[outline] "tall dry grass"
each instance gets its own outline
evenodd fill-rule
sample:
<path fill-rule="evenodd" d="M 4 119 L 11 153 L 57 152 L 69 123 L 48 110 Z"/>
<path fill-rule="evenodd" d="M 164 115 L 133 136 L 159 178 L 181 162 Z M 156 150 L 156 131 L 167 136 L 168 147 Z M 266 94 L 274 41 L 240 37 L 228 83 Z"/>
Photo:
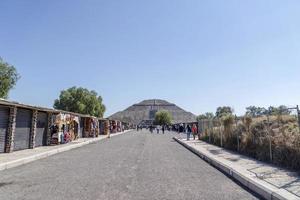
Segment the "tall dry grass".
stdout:
<path fill-rule="evenodd" d="M 298 170 L 300 170 L 300 134 L 296 117 L 289 115 L 285 115 L 283 116 L 274 116 L 266 117 L 266 116 L 254 118 L 247 116 L 236 121 L 233 116 L 229 116 L 222 118 L 219 126 L 210 127 L 206 128 L 202 136 L 202 139 L 215 145 L 221 146 L 221 135 L 223 138 L 223 147 L 232 150 L 238 151 L 241 153 L 259 160 L 273 163 L 280 166 Z"/>

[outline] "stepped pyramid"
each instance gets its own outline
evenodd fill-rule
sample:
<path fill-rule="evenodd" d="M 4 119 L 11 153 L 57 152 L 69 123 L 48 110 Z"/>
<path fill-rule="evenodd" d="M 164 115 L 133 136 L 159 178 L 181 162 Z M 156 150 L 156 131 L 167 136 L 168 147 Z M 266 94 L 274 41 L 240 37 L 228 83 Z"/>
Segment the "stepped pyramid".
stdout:
<path fill-rule="evenodd" d="M 156 99 L 151 99 L 149 100 L 145 100 L 137 104 L 135 104 L 129 107 L 123 111 L 118 112 L 110 116 L 109 118 L 126 122 L 129 122 L 137 125 L 140 124 L 151 124 L 154 120 L 155 114 L 156 112 L 161 110 L 165 110 L 171 113 L 173 119 L 172 123 L 191 122 L 195 122 L 197 117 L 193 114 L 182 109 L 174 104 L 168 102 L 164 100 Z"/>

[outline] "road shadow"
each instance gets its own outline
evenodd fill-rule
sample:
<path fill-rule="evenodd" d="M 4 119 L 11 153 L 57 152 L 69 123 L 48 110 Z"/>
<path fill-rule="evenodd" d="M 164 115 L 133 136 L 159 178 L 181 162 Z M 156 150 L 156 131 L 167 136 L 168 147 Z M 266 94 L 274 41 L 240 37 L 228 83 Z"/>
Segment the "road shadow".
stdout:
<path fill-rule="evenodd" d="M 8 185 L 12 185 L 14 183 L 12 182 L 0 182 L 0 187 L 3 187 Z"/>

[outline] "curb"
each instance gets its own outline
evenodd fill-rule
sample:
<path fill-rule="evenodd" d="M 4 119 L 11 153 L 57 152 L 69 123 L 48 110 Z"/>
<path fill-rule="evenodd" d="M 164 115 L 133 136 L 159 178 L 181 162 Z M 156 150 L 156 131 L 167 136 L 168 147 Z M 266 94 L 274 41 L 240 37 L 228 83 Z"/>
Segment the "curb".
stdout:
<path fill-rule="evenodd" d="M 200 151 L 197 150 L 179 139 L 175 137 L 173 137 L 174 140 L 192 152 L 197 155 L 208 163 L 216 168 L 228 176 L 235 180 L 248 189 L 253 192 L 257 194 L 261 197 L 268 200 L 299 200 L 300 198 L 293 194 L 283 189 L 279 189 L 272 186 L 268 187 L 264 184 L 261 184 L 262 180 L 258 180 L 247 176 L 238 170 L 234 169 L 231 167 L 225 164 L 210 156 L 206 155 Z"/>
<path fill-rule="evenodd" d="M 67 146 L 63 146 L 59 148 L 45 152 L 30 156 L 23 158 L 18 159 L 13 161 L 7 162 L 3 164 L 0 164 L 0 171 L 1 171 L 19 166 L 32 162 L 51 156 L 56 154 L 64 152 L 84 146 L 106 139 L 108 138 L 106 137 L 102 138 L 96 138 L 76 144 L 71 144 Z M 122 132 L 118 133 L 112 134 L 109 136 L 112 137 L 124 134 L 130 132 L 131 130 Z"/>

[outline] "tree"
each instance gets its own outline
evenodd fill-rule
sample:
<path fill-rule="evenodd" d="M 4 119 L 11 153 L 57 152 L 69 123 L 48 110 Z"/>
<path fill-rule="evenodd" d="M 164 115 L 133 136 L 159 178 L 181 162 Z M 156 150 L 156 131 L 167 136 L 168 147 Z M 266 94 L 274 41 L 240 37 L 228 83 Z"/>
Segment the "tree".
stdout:
<path fill-rule="evenodd" d="M 263 107 L 250 106 L 246 108 L 246 115 L 253 117 L 258 117 L 266 114 L 267 113 L 267 109 Z"/>
<path fill-rule="evenodd" d="M 205 114 L 201 114 L 198 116 L 197 117 L 197 121 L 199 121 L 207 119 L 213 119 L 214 118 L 214 114 L 210 112 L 206 112 Z"/>
<path fill-rule="evenodd" d="M 11 65 L 6 62 L 0 57 L 0 98 L 8 98 L 8 94 L 11 89 L 15 86 L 20 77 L 15 67 Z"/>
<path fill-rule="evenodd" d="M 289 115 L 291 112 L 288 108 L 287 106 L 281 105 L 278 107 L 270 106 L 268 109 L 268 114 L 273 115 Z"/>
<path fill-rule="evenodd" d="M 168 111 L 162 110 L 163 111 L 158 111 L 155 115 L 155 124 L 162 125 L 170 125 L 172 120 L 172 116 Z"/>
<path fill-rule="evenodd" d="M 102 102 L 102 97 L 98 95 L 94 90 L 90 91 L 87 89 L 80 87 L 79 88 L 75 87 L 71 87 L 71 88 L 61 91 L 59 98 L 55 100 L 54 104 L 54 108 L 57 109 L 73 112 L 84 114 L 87 114 L 93 116 L 102 118 L 106 109 L 104 104 Z"/>
<path fill-rule="evenodd" d="M 233 114 L 234 111 L 233 108 L 232 108 L 228 106 L 221 106 L 223 107 L 218 107 L 216 112 L 216 116 L 217 118 L 221 118 L 225 115 L 231 114 L 229 115 Z"/>

